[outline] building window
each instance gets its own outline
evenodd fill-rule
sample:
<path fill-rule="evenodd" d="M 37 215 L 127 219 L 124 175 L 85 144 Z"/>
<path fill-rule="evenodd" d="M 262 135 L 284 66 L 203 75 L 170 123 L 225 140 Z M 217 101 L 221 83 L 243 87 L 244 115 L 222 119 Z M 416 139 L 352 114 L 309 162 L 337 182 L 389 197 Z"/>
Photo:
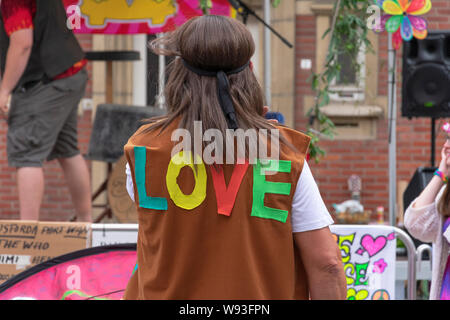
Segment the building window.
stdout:
<path fill-rule="evenodd" d="M 339 75 L 333 81 L 330 85 L 330 100 L 335 101 L 339 101 L 356 102 L 365 100 L 365 62 L 366 58 L 365 51 L 365 46 L 363 45 L 356 54 L 356 56 L 352 56 L 346 52 L 338 54 L 337 60 L 341 68 Z"/>
<path fill-rule="evenodd" d="M 366 48 L 363 44 L 352 57 L 347 54 L 341 54 L 336 57 L 341 67 L 338 77 L 329 84 L 330 96 L 330 102 L 321 108 L 322 112 L 335 123 L 335 140 L 376 140 L 378 119 L 386 113 L 386 97 L 378 95 L 378 56 L 374 54 L 366 54 Z M 310 1 L 310 8 L 315 17 L 316 31 L 316 72 L 321 72 L 328 53 L 329 35 L 323 36 L 330 27 L 333 13 L 333 0 L 323 0 L 319 1 Z M 312 95 L 303 95 L 303 100 L 305 116 L 314 105 L 316 97 Z M 372 44 L 374 52 L 378 52 L 378 36 L 374 33 L 368 35 Z"/>

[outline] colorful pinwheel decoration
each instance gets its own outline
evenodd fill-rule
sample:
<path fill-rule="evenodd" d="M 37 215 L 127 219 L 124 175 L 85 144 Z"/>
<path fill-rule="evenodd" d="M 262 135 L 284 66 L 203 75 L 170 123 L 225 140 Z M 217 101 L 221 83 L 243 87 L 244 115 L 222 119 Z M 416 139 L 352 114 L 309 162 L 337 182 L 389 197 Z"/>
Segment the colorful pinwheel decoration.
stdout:
<path fill-rule="evenodd" d="M 449 134 L 450 134 L 450 123 L 448 122 L 446 123 L 442 126 L 443 131 L 444 131 Z"/>
<path fill-rule="evenodd" d="M 381 16 L 380 23 L 375 29 L 376 32 L 381 32 L 385 30 L 393 34 L 392 39 L 394 48 L 397 50 L 401 47 L 402 40 L 409 41 L 414 37 L 421 40 L 427 37 L 427 21 L 420 16 L 429 12 L 432 6 L 430 0 L 376 0 L 377 5 L 386 13 Z"/>

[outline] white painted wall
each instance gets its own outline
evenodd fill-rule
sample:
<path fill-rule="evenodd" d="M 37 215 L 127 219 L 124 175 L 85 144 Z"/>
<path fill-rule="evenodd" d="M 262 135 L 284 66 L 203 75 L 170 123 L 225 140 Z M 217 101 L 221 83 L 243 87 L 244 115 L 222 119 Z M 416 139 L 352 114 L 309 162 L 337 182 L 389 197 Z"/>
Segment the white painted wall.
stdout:
<path fill-rule="evenodd" d="M 147 98 L 147 34 L 140 34 L 138 35 L 134 35 L 133 44 L 134 50 L 140 52 L 140 56 L 141 60 L 133 62 L 133 105 L 140 106 L 145 106 Z"/>

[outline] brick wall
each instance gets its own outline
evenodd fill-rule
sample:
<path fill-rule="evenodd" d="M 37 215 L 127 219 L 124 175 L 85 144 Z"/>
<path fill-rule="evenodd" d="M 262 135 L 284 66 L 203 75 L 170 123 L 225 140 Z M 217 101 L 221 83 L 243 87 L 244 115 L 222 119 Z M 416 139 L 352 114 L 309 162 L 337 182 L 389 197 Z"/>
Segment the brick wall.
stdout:
<path fill-rule="evenodd" d="M 383 205 L 386 209 L 386 219 L 388 210 L 388 149 L 387 134 L 388 124 L 386 116 L 377 121 L 377 136 L 375 140 L 365 141 L 321 141 L 320 145 L 328 154 L 318 165 L 310 160 L 310 165 L 321 191 L 323 197 L 330 211 L 332 203 L 338 203 L 348 199 L 347 180 L 351 174 L 361 175 L 363 184 L 362 201 L 366 208 L 374 210 L 376 206 Z M 401 82 L 398 86 L 397 158 L 397 179 L 409 181 L 418 166 L 430 166 L 430 119 L 422 118 L 410 120 L 400 116 L 401 97 Z M 311 72 L 299 69 L 300 59 L 311 59 L 314 67 L 316 48 L 315 42 L 316 24 L 314 16 L 298 15 L 296 19 L 296 97 L 295 128 L 303 131 L 307 126 L 307 120 L 304 115 L 303 95 L 313 95 L 308 80 Z M 46 183 L 41 215 L 41 220 L 68 220 L 74 213 L 63 174 L 55 160 L 44 165 Z M 6 152 L 6 124 L 3 120 L 0 129 L 0 219 L 19 219 L 19 213 L 15 175 L 15 170 L 8 167 Z M 450 0 L 434 0 L 432 9 L 426 16 L 429 23 L 429 30 L 450 30 Z M 387 35 L 379 35 L 379 95 L 387 96 Z M 91 111 L 85 111 L 79 118 L 79 146 L 83 154 L 87 152 L 91 129 Z M 84 50 L 92 49 L 92 37 L 88 35 L 77 35 Z M 436 165 L 440 158 L 440 148 L 444 142 L 443 135 L 439 133 L 436 143 Z M 86 97 L 92 97 L 92 88 L 90 80 L 86 92 Z M 401 75 L 401 52 L 398 52 L 398 74 Z M 91 79 L 92 70 L 90 62 L 87 67 Z"/>
<path fill-rule="evenodd" d="M 365 207 L 374 211 L 377 206 L 381 205 L 385 207 L 385 219 L 388 219 L 389 186 L 388 167 L 388 126 L 387 115 L 377 120 L 377 134 L 375 140 L 361 141 L 343 141 L 337 140 L 331 141 L 321 140 L 320 145 L 327 153 L 320 163 L 309 162 L 327 207 L 332 212 L 331 204 L 341 202 L 350 198 L 350 194 L 347 186 L 347 179 L 352 174 L 358 174 L 362 179 L 363 189 L 361 194 L 362 202 Z M 398 53 L 397 75 L 398 79 L 397 94 L 398 98 L 397 135 L 397 181 L 405 180 L 409 182 L 416 169 L 420 166 L 430 166 L 431 138 L 431 119 L 423 118 L 409 119 L 401 117 L 401 49 Z M 304 131 L 307 126 L 307 120 L 304 115 L 303 95 L 313 95 L 308 78 L 311 72 L 298 69 L 301 59 L 312 59 L 315 66 L 315 16 L 298 15 L 296 21 L 296 97 L 296 129 Z M 450 0 L 435 1 L 433 3 L 433 9 L 425 16 L 429 23 L 429 30 L 450 30 Z M 378 95 L 387 96 L 388 81 L 387 64 L 387 35 L 383 34 L 378 37 L 379 45 L 379 76 Z M 435 164 L 438 165 L 440 160 L 440 150 L 444 142 L 444 136 L 439 129 L 436 142 L 436 151 Z M 436 124 L 440 124 L 439 119 Z"/>
<path fill-rule="evenodd" d="M 68 189 L 65 183 L 65 178 L 56 160 L 45 164 L 44 168 L 45 180 L 45 193 L 39 219 L 49 221 L 65 221 L 70 219 L 75 213 L 73 209 Z M 3 119 L 0 128 L 0 219 L 19 219 L 19 208 L 16 183 L 16 173 L 14 169 L 8 167 L 6 151 L 6 138 L 7 128 L 6 123 Z M 79 148 L 84 155 L 87 151 L 91 130 L 91 111 L 85 111 L 79 118 L 78 131 Z M 78 35 L 77 37 L 84 50 L 91 50 L 92 46 L 92 35 Z M 92 90 L 91 81 L 89 81 L 86 91 L 86 97 L 92 97 Z M 92 77 L 92 68 L 89 62 L 87 68 L 91 80 Z"/>

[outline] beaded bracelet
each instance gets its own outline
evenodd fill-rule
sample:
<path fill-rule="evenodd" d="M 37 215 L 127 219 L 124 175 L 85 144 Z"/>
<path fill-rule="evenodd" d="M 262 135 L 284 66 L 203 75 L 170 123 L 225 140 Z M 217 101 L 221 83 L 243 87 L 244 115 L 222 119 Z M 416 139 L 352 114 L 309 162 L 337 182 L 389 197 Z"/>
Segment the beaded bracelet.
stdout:
<path fill-rule="evenodd" d="M 435 175 L 441 178 L 444 183 L 447 183 L 448 181 L 448 177 L 441 172 L 442 171 L 437 170 L 434 172 L 434 176 Z"/>

